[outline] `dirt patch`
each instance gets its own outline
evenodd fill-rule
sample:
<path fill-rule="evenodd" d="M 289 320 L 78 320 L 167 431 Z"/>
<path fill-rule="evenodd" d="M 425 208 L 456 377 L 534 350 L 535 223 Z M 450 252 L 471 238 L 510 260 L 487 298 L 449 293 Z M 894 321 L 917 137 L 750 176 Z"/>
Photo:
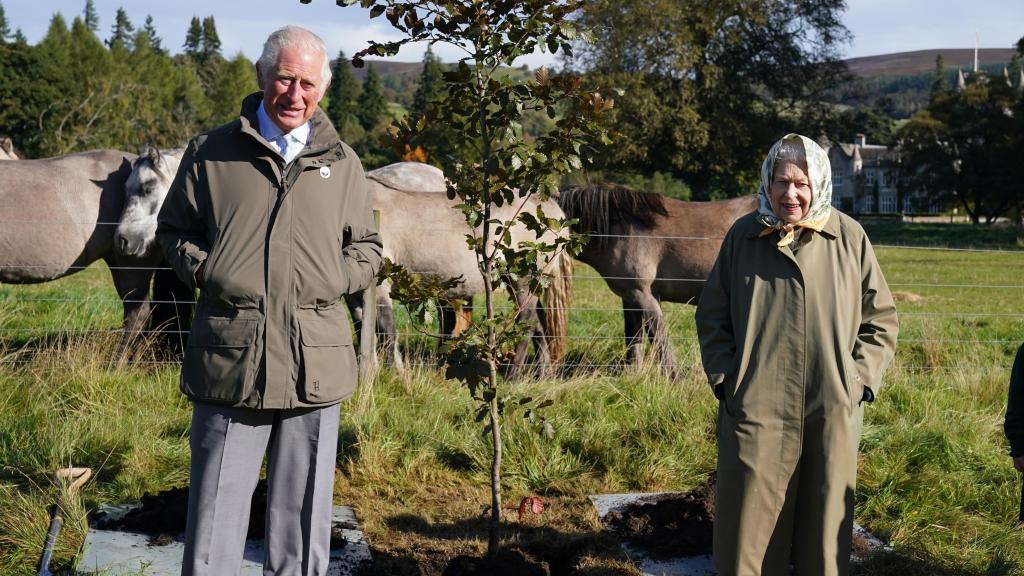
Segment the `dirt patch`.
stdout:
<path fill-rule="evenodd" d="M 609 512 L 603 519 L 613 530 L 622 535 L 634 546 L 643 549 L 655 558 L 685 557 L 712 553 L 712 544 L 715 498 L 715 476 L 711 475 L 708 481 L 690 492 L 664 495 L 654 498 L 646 499 L 622 509 Z"/>
<path fill-rule="evenodd" d="M 515 549 L 501 549 L 494 558 L 466 556 L 458 556 L 452 559 L 445 570 L 442 576 L 552 576 L 547 562 L 537 560 L 521 550 Z"/>
<path fill-rule="evenodd" d="M 153 546 L 161 546 L 171 544 L 175 537 L 184 532 L 186 527 L 189 491 L 188 486 L 161 491 L 155 494 L 147 493 L 142 496 L 140 506 L 131 510 L 121 518 L 114 518 L 102 512 L 96 512 L 90 524 L 97 529 L 124 531 L 150 535 L 149 544 Z M 265 536 L 265 515 L 267 503 L 267 480 L 259 480 L 252 499 L 247 535 L 248 540 L 262 540 Z M 341 528 L 356 528 L 351 526 L 332 525 L 331 548 L 338 548 L 347 544 Z"/>
<path fill-rule="evenodd" d="M 892 293 L 893 299 L 897 302 L 902 302 L 915 303 L 923 301 L 924 297 L 918 294 L 910 292 L 900 291 L 896 291 Z"/>
<path fill-rule="evenodd" d="M 858 556 L 864 556 L 871 553 L 874 548 L 873 544 L 867 538 L 860 534 L 854 533 L 851 544 L 851 553 Z"/>

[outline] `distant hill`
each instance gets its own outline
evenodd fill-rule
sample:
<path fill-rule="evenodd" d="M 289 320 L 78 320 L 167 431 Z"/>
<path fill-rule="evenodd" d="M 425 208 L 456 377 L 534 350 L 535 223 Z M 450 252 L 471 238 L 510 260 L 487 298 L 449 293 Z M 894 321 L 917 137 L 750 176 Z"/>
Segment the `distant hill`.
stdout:
<path fill-rule="evenodd" d="M 898 76 L 916 75 L 934 70 L 937 56 L 942 54 L 946 69 L 962 68 L 966 71 L 972 69 L 974 64 L 974 48 L 957 48 L 953 49 L 935 49 L 896 53 L 854 58 L 844 60 L 851 73 L 861 77 Z M 1011 48 L 983 48 L 978 50 L 978 66 L 1004 65 L 1009 63 L 1015 54 L 1015 50 Z"/>
<path fill-rule="evenodd" d="M 422 62 L 401 62 L 378 60 L 364 60 L 364 66 L 361 68 L 351 67 L 354 76 L 361 81 L 365 78 L 369 66 L 372 66 L 377 73 L 382 76 L 403 75 L 408 75 L 418 78 L 422 69 Z"/>
<path fill-rule="evenodd" d="M 371 65 L 380 77 L 385 99 L 407 107 L 411 104 L 423 67 L 422 62 L 405 62 L 378 60 L 364 60 L 364 66 L 360 68 L 350 66 L 353 75 L 361 84 L 364 80 Z M 510 69 L 510 74 L 524 78 L 529 74 L 529 69 L 526 65 L 516 68 Z M 332 60 L 331 67 L 336 64 Z M 443 63 L 449 66 L 453 63 Z"/>
<path fill-rule="evenodd" d="M 934 49 L 855 58 L 844 60 L 853 77 L 851 81 L 836 87 L 830 100 L 838 104 L 855 107 L 873 106 L 881 103 L 887 114 L 896 119 L 907 118 L 927 104 L 934 78 L 936 59 L 941 53 L 944 61 L 944 78 L 947 88 L 955 87 L 958 68 L 966 73 L 974 68 L 974 49 Z M 1008 48 L 987 48 L 978 50 L 978 64 L 981 71 L 991 74 L 1000 74 L 1011 61 L 1016 52 Z M 1014 68 L 1010 77 L 1015 83 L 1019 73 Z"/>

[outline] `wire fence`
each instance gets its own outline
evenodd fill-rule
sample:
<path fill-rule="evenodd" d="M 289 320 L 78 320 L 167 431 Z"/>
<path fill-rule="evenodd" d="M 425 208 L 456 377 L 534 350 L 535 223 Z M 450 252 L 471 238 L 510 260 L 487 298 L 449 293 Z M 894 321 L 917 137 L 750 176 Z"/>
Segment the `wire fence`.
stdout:
<path fill-rule="evenodd" d="M 121 329 L 89 326 L 35 326 L 15 325 L 3 316 L 3 309 L 51 305 L 66 305 L 79 310 L 104 307 L 115 308 L 126 304 L 195 305 L 196 300 L 163 300 L 121 299 L 111 296 L 39 295 L 7 285 L 7 296 L 0 295 L 0 350 L 4 339 L 15 338 L 23 340 L 44 333 L 55 332 L 68 335 L 119 334 Z M 987 310 L 988 297 L 980 296 L 977 310 L 953 309 L 927 311 L 917 310 L 900 310 L 902 303 L 896 302 L 900 318 L 925 321 L 998 322 L 1017 322 L 1024 319 L 1024 297 L 1020 301 L 1020 310 Z M 979 273 L 973 276 L 978 282 L 951 282 L 893 281 L 888 285 L 895 290 L 978 290 L 980 294 L 995 294 L 1001 291 L 1011 292 L 1024 289 L 1024 283 L 1004 283 L 985 281 L 991 276 Z M 1017 344 L 1020 339 L 1003 337 L 973 338 L 956 334 L 946 337 L 921 337 L 908 335 L 899 339 L 900 345 L 941 346 L 979 346 Z M 584 273 L 571 276 L 574 282 L 622 281 L 700 283 L 704 278 L 643 277 L 637 276 L 603 276 Z M 606 314 L 611 317 L 619 317 L 628 312 L 644 312 L 645 308 L 620 305 L 601 306 L 590 304 L 548 309 L 566 311 L 571 316 L 581 314 Z M 919 250 L 933 252 L 1015 253 L 1024 256 L 1024 251 L 881 245 L 875 246 L 881 249 Z M 621 330 L 615 333 L 571 333 L 564 336 L 569 342 L 594 343 L 626 340 Z M 103 273 L 104 269 L 160 271 L 172 270 L 167 266 L 114 266 L 91 265 L 68 267 L 71 272 Z M 411 330 L 406 326 L 393 335 L 401 339 L 415 338 L 440 339 L 445 336 L 432 330 Z M 568 362 L 558 364 L 564 368 L 580 368 L 599 369 L 623 365 L 619 363 Z M 629 237 L 637 239 L 708 240 L 721 241 L 718 237 L 648 235 Z M 28 263 L 0 264 L 0 271 L 52 268 L 52 266 Z M 188 331 L 146 329 L 137 333 L 142 336 L 152 336 L 158 333 L 185 339 Z M 671 343 L 697 343 L 697 336 L 672 334 L 665 337 Z M 682 314 L 693 314 L 695 306 L 672 307 L 669 325 Z M 914 365 L 906 368 L 921 371 L 942 370 L 965 367 Z M 24 223 L 57 222 L 52 220 L 8 220 L 0 219 L 0 223 Z M 0 358 L 0 364 L 16 364 L 29 362 L 23 358 Z M 625 236 L 612 234 L 595 234 L 590 237 L 621 238 Z M 163 361 L 140 361 L 136 364 L 177 364 Z M 497 305 L 498 312 L 515 309 L 510 305 Z M 117 222 L 90 222 L 102 225 L 116 225 Z M 542 338 L 563 337 L 556 335 L 537 335 Z M 379 309 L 388 308 L 389 304 L 378 304 Z M 1024 333 L 1023 325 L 1014 333 Z M 432 366 L 437 363 L 421 363 Z"/>

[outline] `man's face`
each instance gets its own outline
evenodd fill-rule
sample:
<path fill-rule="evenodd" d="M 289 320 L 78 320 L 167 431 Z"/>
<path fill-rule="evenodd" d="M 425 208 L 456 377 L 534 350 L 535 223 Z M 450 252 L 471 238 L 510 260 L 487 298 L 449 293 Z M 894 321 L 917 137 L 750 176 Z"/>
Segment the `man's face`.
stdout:
<path fill-rule="evenodd" d="M 276 65 L 264 75 L 258 70 L 258 79 L 264 95 L 263 104 L 269 117 L 283 132 L 287 133 L 309 121 L 323 96 L 320 86 L 323 56 L 315 52 L 306 52 L 296 46 L 286 46 L 281 49 Z"/>

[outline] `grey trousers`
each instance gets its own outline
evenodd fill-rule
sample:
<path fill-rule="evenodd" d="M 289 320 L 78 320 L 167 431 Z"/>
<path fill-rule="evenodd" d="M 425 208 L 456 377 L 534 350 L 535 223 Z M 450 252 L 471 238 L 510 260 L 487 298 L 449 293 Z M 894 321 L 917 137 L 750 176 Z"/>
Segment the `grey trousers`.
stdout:
<path fill-rule="evenodd" d="M 219 406 L 196 403 L 193 407 L 190 443 L 191 449 L 191 483 L 182 576 L 234 576 L 240 572 L 250 512 L 250 505 L 265 454 L 267 458 L 268 494 L 264 567 L 264 576 L 324 576 L 328 571 L 333 484 L 340 410 L 340 405 L 317 409 L 260 410 Z"/>

